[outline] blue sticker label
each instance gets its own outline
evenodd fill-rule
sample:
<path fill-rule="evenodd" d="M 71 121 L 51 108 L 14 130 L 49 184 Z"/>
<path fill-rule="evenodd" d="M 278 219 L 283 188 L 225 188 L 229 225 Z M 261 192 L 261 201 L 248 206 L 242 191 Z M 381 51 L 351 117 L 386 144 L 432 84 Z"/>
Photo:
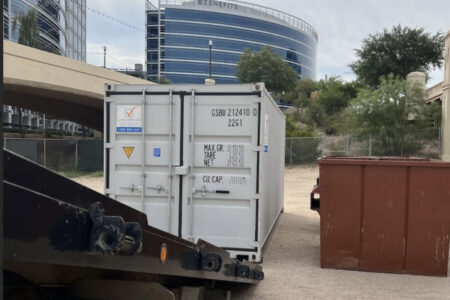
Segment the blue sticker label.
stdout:
<path fill-rule="evenodd" d="M 268 152 L 268 145 L 264 145 L 264 152 Z"/>
<path fill-rule="evenodd" d="M 117 127 L 117 132 L 142 132 L 142 127 Z"/>
<path fill-rule="evenodd" d="M 156 157 L 160 157 L 161 153 L 161 148 L 154 148 L 153 151 L 153 156 Z"/>

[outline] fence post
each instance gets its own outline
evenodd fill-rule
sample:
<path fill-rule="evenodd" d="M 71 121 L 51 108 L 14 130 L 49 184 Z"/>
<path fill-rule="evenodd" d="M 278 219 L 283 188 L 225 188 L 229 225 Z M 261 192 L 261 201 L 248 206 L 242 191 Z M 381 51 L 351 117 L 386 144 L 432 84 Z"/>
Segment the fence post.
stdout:
<path fill-rule="evenodd" d="M 44 144 L 44 151 L 43 149 L 44 153 L 44 166 L 46 169 L 46 139 L 44 134 L 44 142 L 43 140 Z"/>
<path fill-rule="evenodd" d="M 372 156 L 372 139 L 370 134 L 369 137 L 369 156 Z"/>
<path fill-rule="evenodd" d="M 293 138 L 291 136 L 290 141 L 290 164 L 288 165 L 292 165 L 293 161 L 292 160 L 292 142 Z"/>
<path fill-rule="evenodd" d="M 321 155 L 323 158 L 324 154 L 324 136 L 322 136 L 321 139 Z"/>
<path fill-rule="evenodd" d="M 78 140 L 75 140 L 75 172 L 78 168 Z"/>
<path fill-rule="evenodd" d="M 346 151 L 346 156 L 349 156 L 349 135 L 347 135 Z"/>
<path fill-rule="evenodd" d="M 442 154 L 442 128 L 441 126 L 438 130 L 439 136 L 439 146 L 438 144 L 439 150 L 439 158 L 441 158 Z"/>

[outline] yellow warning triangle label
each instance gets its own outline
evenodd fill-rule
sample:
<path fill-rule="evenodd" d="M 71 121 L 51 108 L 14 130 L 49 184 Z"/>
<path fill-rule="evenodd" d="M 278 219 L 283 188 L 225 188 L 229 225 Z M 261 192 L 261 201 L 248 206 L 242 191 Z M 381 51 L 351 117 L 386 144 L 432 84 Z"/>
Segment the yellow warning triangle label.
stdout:
<path fill-rule="evenodd" d="M 133 152 L 135 147 L 123 147 L 123 149 L 128 159 L 129 157 L 130 159 L 130 157 Z"/>

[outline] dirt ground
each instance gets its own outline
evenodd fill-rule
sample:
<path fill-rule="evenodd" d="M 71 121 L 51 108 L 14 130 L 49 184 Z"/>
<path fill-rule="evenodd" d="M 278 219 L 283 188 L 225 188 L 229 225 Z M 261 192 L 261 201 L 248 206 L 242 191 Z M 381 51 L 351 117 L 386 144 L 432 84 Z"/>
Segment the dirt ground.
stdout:
<path fill-rule="evenodd" d="M 450 277 L 445 278 L 350 271 L 321 269 L 319 259 L 319 215 L 309 209 L 309 196 L 318 174 L 318 169 L 314 167 L 297 167 L 285 169 L 285 211 L 280 217 L 265 248 L 263 267 L 265 274 L 265 279 L 255 286 L 237 288 L 232 291 L 232 299 L 450 299 Z M 86 178 L 80 177 L 77 181 L 98 191 L 103 192 L 103 183 L 102 178 Z"/>

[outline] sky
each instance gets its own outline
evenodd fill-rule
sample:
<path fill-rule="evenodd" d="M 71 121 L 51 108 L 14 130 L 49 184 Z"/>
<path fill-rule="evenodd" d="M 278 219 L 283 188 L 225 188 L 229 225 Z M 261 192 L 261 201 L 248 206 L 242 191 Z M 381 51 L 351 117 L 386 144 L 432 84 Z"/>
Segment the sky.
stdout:
<path fill-rule="evenodd" d="M 348 65 L 356 59 L 354 49 L 360 48 L 362 40 L 370 34 L 382 32 L 385 27 L 389 29 L 398 24 L 411 27 L 422 27 L 430 33 L 441 32 L 446 33 L 450 28 L 450 0 L 347 0 L 343 1 L 329 0 L 255 0 L 250 2 L 263 5 L 289 13 L 302 19 L 310 24 L 317 30 L 319 38 L 317 60 L 317 80 L 322 79 L 327 75 L 332 76 L 336 75 L 340 76 L 345 80 L 351 80 L 355 77 Z M 134 68 L 135 63 L 145 63 L 145 0 L 87 0 L 87 62 L 96 65 L 103 65 L 103 46 L 107 46 L 106 67 L 119 68 Z M 438 70 L 431 71 L 428 87 L 443 81 L 443 70 Z M 137 28 L 131 28 L 114 21 L 108 17 L 116 18 Z M 152 0 L 155 5 L 158 0 Z M 99 14 L 101 13 L 110 17 L 103 16 Z"/>

